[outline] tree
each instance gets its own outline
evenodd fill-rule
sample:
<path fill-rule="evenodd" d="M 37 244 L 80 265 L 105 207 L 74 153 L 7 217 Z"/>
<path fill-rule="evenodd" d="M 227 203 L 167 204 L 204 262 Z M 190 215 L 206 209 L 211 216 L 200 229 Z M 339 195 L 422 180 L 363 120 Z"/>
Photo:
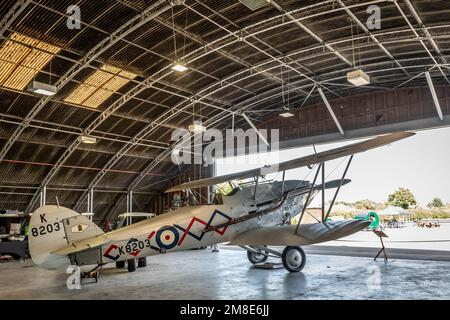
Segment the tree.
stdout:
<path fill-rule="evenodd" d="M 411 206 L 415 206 L 417 203 L 415 198 L 413 194 L 409 189 L 404 188 L 400 188 L 392 194 L 389 195 L 388 200 L 388 204 L 391 205 L 403 208 L 403 209 L 407 209 Z"/>
<path fill-rule="evenodd" d="M 378 204 L 374 201 L 367 199 L 363 199 L 365 200 L 360 200 L 355 203 L 355 205 L 356 209 L 363 210 L 374 210 L 379 209 L 380 205 Z"/>
<path fill-rule="evenodd" d="M 444 204 L 442 200 L 440 198 L 436 197 L 432 200 L 432 201 L 428 203 L 428 207 L 431 208 L 440 208 L 444 206 Z"/>

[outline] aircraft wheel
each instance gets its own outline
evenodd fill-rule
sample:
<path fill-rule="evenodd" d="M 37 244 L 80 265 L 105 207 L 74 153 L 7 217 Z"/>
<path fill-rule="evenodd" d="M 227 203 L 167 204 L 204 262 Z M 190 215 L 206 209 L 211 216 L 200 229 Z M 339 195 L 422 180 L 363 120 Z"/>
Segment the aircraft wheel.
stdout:
<path fill-rule="evenodd" d="M 282 261 L 284 268 L 290 272 L 297 272 L 301 271 L 304 267 L 306 263 L 306 256 L 302 248 L 295 246 L 288 246 L 283 250 L 282 257 Z"/>
<path fill-rule="evenodd" d="M 125 261 L 117 261 L 116 264 L 116 268 L 121 269 L 125 267 Z"/>
<path fill-rule="evenodd" d="M 129 259 L 131 260 L 127 260 L 127 264 L 128 270 L 129 272 L 133 272 L 136 271 L 136 260 L 134 259 Z"/>
<path fill-rule="evenodd" d="M 140 268 L 145 267 L 147 266 L 147 262 L 146 257 L 141 257 L 143 258 L 139 258 L 138 261 L 138 267 Z"/>
<path fill-rule="evenodd" d="M 249 251 L 247 251 L 247 256 L 249 261 L 253 264 L 263 263 L 267 261 L 268 257 L 265 255 L 261 253 L 258 253 L 256 254 Z M 259 249 L 258 251 L 260 251 Z"/>

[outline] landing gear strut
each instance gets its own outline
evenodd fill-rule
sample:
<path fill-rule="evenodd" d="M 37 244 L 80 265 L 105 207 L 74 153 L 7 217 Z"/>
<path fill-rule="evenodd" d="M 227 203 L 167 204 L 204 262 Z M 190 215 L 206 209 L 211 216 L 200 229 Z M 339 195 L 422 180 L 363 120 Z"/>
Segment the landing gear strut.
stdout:
<path fill-rule="evenodd" d="M 253 264 L 263 263 L 267 261 L 268 257 L 268 252 L 266 251 L 262 251 L 261 249 L 257 249 L 253 252 L 249 251 L 247 251 L 247 257 L 249 261 Z"/>

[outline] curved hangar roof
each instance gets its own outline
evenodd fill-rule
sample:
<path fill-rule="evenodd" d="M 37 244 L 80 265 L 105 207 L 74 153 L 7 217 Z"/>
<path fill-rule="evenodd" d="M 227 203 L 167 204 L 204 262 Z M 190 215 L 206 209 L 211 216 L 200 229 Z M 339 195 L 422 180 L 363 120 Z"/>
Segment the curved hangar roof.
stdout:
<path fill-rule="evenodd" d="M 139 203 L 145 207 L 154 188 L 160 188 L 177 170 L 166 158 L 172 130 L 177 127 L 187 127 L 194 119 L 202 119 L 207 125 L 221 128 L 230 127 L 232 111 L 244 110 L 258 124 L 277 115 L 273 110 L 287 105 L 295 109 L 321 100 L 315 86 L 320 86 L 328 97 L 392 89 L 398 86 L 427 85 L 423 72 L 430 68 L 435 84 L 448 84 L 448 53 L 450 49 L 450 3 L 446 1 L 368 1 L 346 0 L 312 1 L 275 0 L 270 3 L 257 0 L 158 0 L 102 0 L 93 5 L 91 1 L 5 0 L 0 3 L 1 20 L 0 25 L 0 157 L 1 207 L 30 211 L 39 201 L 39 192 L 47 185 L 47 200 L 57 195 L 61 204 L 73 207 L 84 203 L 90 188 L 95 188 L 95 211 L 109 212 L 123 198 L 123 194 L 100 192 L 134 189 Z M 371 78 L 370 86 L 356 87 L 347 82 L 346 73 L 353 70 L 353 65 L 364 70 Z M 30 92 L 26 87 L 33 81 L 53 84 L 57 92 L 52 97 Z M 366 23 L 370 4 L 381 9 L 381 29 L 368 29 Z M 67 28 L 76 9 L 68 7 L 75 3 L 81 11 L 81 28 Z M 175 60 L 183 61 L 188 69 L 183 72 L 172 70 Z M 95 137 L 98 141 L 92 145 L 80 142 L 80 135 Z"/>

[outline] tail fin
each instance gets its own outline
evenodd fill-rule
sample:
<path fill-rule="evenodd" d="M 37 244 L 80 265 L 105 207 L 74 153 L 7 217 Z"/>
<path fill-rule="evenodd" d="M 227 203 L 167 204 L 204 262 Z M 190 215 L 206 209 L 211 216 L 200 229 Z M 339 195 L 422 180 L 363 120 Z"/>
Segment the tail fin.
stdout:
<path fill-rule="evenodd" d="M 98 235 L 103 233 L 100 228 L 87 218 L 70 209 L 57 206 L 44 206 L 37 209 L 33 214 L 30 220 L 29 245 L 31 257 L 34 263 L 40 267 L 50 269 L 54 269 L 70 265 L 70 259 L 66 256 L 61 256 L 50 253 L 60 248 L 65 247 L 72 242 L 81 240 Z"/>

